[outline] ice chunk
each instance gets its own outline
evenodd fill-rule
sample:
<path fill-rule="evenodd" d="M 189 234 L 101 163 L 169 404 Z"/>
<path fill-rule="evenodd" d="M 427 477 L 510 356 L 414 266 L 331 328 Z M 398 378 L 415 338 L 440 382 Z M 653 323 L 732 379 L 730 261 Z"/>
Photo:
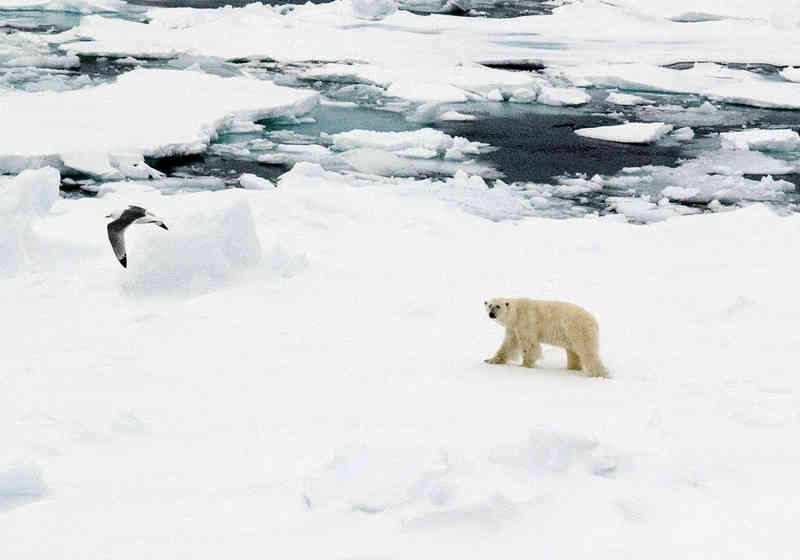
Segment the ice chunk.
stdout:
<path fill-rule="evenodd" d="M 77 91 L 38 94 L 14 93 L 4 96 L 4 127 L 21 133 L 0 136 L 0 172 L 25 159 L 36 161 L 43 157 L 57 157 L 63 154 L 89 154 L 101 172 L 108 170 L 100 155 L 119 152 L 131 152 L 145 155 L 162 156 L 202 152 L 215 135 L 237 119 L 252 121 L 262 118 L 280 116 L 293 116 L 307 112 L 317 103 L 317 93 L 282 87 L 266 81 L 244 78 L 226 78 L 190 71 L 136 69 L 121 76 L 113 83 Z M 85 134 L 87 123 L 92 123 L 92 134 Z"/>
<path fill-rule="evenodd" d="M 439 117 L 439 120 L 446 121 L 472 121 L 477 120 L 477 116 L 462 113 L 452 110 L 443 112 Z"/>
<path fill-rule="evenodd" d="M 124 12 L 128 12 L 141 11 L 121 0 L 0 0 L 0 10 L 11 11 L 32 11 L 71 12 L 85 14 Z"/>
<path fill-rule="evenodd" d="M 357 18 L 369 20 L 380 20 L 397 11 L 397 4 L 396 0 L 351 0 L 353 13 Z"/>
<path fill-rule="evenodd" d="M 343 153 L 342 158 L 355 169 L 364 173 L 386 176 L 411 176 L 415 174 L 415 168 L 409 161 L 391 152 L 373 148 L 357 148 Z"/>
<path fill-rule="evenodd" d="M 793 82 L 800 82 L 800 67 L 787 67 L 780 72 L 781 76 L 788 81 Z"/>
<path fill-rule="evenodd" d="M 161 179 L 165 177 L 165 174 L 146 164 L 141 154 L 133 153 L 111 153 L 109 159 L 111 163 L 125 178 L 136 179 Z"/>
<path fill-rule="evenodd" d="M 265 190 L 271 190 L 275 187 L 271 182 L 254 174 L 248 173 L 243 173 L 239 179 L 239 183 L 244 189 Z"/>
<path fill-rule="evenodd" d="M 655 123 L 630 123 L 618 125 L 605 126 L 590 128 L 576 129 L 575 133 L 581 136 L 596 139 L 624 143 L 645 144 L 655 142 L 673 129 L 672 125 L 657 122 Z"/>
<path fill-rule="evenodd" d="M 423 148 L 441 153 L 453 146 L 453 138 L 445 133 L 431 128 L 425 128 L 420 130 L 396 132 L 382 132 L 356 129 L 331 135 L 333 142 L 333 148 L 339 150 L 348 150 L 358 148 L 372 148 L 390 151 L 399 151 L 411 148 Z"/>
<path fill-rule="evenodd" d="M 24 56 L 13 58 L 3 63 L 3 66 L 12 67 L 33 67 L 57 69 L 70 69 L 80 67 L 80 58 L 74 55 L 70 56 L 48 55 L 46 56 Z"/>
<path fill-rule="evenodd" d="M 800 135 L 795 131 L 788 129 L 750 129 L 746 130 L 721 133 L 720 136 L 723 148 L 743 150 L 788 151 L 800 149 Z"/>
<path fill-rule="evenodd" d="M 686 187 L 671 186 L 663 189 L 661 194 L 671 200 L 675 200 L 682 201 L 694 199 L 700 194 L 700 190 L 696 188 Z"/>
<path fill-rule="evenodd" d="M 609 197 L 608 201 L 611 207 L 619 213 L 624 215 L 627 219 L 635 222 L 648 223 L 662 221 L 676 216 L 700 213 L 699 209 L 673 204 L 666 199 L 662 199 L 656 203 L 651 202 L 648 196 L 637 197 L 639 198 L 619 197 Z"/>
<path fill-rule="evenodd" d="M 128 293 L 143 295 L 196 295 L 227 284 L 248 269 L 262 262 L 262 254 L 249 203 L 239 195 L 241 191 L 230 190 L 217 192 L 206 192 L 183 195 L 180 209 L 174 207 L 171 215 L 158 214 L 169 224 L 169 231 L 153 228 L 130 229 L 126 234 L 128 254 L 128 268 L 121 277 L 122 286 Z"/>
<path fill-rule="evenodd" d="M 533 89 L 527 88 L 516 88 L 509 99 L 510 102 L 517 103 L 532 103 L 536 101 L 538 95 L 538 91 Z"/>
<path fill-rule="evenodd" d="M 689 142 L 694 138 L 695 134 L 691 127 L 683 127 L 676 130 L 671 133 L 671 137 L 676 140 L 682 142 Z"/>
<path fill-rule="evenodd" d="M 427 83 L 411 81 L 396 81 L 390 85 L 386 92 L 387 95 L 420 102 L 463 102 L 468 100 L 467 94 L 461 89 L 452 85 L 448 84 Z"/>
<path fill-rule="evenodd" d="M 558 88 L 546 86 L 542 88 L 536 101 L 541 104 L 556 106 L 572 106 L 585 104 L 591 101 L 591 96 L 582 89 L 572 88 Z"/>
<path fill-rule="evenodd" d="M 642 97 L 635 95 L 616 92 L 611 92 L 607 97 L 606 102 L 623 106 L 631 106 L 647 104 L 653 104 L 654 102 Z"/>
<path fill-rule="evenodd" d="M 30 226 L 35 219 L 46 214 L 59 197 L 60 174 L 56 169 L 49 167 L 26 170 L 15 177 L 0 177 L 0 231 L 0 276 L 13 276 L 21 271 L 28 259 L 28 252 L 33 236 Z"/>

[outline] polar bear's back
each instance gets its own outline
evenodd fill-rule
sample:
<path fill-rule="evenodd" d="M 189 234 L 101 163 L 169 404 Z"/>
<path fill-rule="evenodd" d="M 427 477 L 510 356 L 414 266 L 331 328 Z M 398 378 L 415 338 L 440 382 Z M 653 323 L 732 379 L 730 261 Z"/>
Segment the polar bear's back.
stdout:
<path fill-rule="evenodd" d="M 535 300 L 526 298 L 510 300 L 515 307 L 516 317 L 516 330 L 521 334 L 525 333 L 532 336 L 541 342 L 570 349 L 576 346 L 587 345 L 594 347 L 598 338 L 599 328 L 595 317 L 587 310 L 577 305 L 562 301 Z"/>

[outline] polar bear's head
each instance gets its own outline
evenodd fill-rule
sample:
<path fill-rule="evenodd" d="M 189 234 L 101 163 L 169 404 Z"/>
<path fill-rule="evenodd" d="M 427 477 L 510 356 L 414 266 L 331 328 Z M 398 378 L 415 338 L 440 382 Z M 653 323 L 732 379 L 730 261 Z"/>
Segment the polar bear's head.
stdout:
<path fill-rule="evenodd" d="M 484 302 L 485 308 L 488 313 L 489 317 L 502 325 L 507 325 L 513 317 L 513 308 L 509 300 L 501 298 L 494 298 Z"/>

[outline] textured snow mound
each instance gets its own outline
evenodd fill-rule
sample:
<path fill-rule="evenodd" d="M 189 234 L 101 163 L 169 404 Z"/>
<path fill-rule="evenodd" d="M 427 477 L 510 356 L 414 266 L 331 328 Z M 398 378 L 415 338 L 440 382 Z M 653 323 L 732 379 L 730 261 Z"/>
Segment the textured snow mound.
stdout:
<path fill-rule="evenodd" d="M 49 167 L 24 171 L 15 177 L 0 177 L 0 277 L 14 275 L 22 269 L 27 259 L 27 254 L 34 237 L 31 228 L 32 222 L 47 213 L 59 196 L 60 174 L 56 169 Z"/>
<path fill-rule="evenodd" d="M 169 225 L 169 231 L 145 226 L 133 226 L 127 230 L 128 266 L 122 278 L 123 287 L 130 292 L 149 295 L 161 295 L 166 294 L 187 295 L 205 292 L 228 283 L 239 274 L 262 262 L 262 253 L 250 207 L 246 199 L 240 198 L 235 190 L 221 193 L 199 193 L 186 196 L 180 209 L 172 207 L 175 214 L 165 216 L 155 208 L 149 208 Z"/>

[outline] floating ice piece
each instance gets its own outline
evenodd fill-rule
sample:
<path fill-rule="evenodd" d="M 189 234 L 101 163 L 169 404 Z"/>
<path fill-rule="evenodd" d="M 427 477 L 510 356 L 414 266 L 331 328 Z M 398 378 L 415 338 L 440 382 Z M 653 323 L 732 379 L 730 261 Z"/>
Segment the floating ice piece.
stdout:
<path fill-rule="evenodd" d="M 695 188 L 687 187 L 670 186 L 663 189 L 661 194 L 671 200 L 675 200 L 682 201 L 694 199 L 700 194 L 700 190 Z"/>
<path fill-rule="evenodd" d="M 792 82 L 800 82 L 800 67 L 787 67 L 780 72 L 780 75 L 785 79 Z"/>
<path fill-rule="evenodd" d="M 56 69 L 70 69 L 80 67 L 80 61 L 79 57 L 72 55 L 68 56 L 52 55 L 44 55 L 40 56 L 32 55 L 30 56 L 24 56 L 13 58 L 3 63 L 3 66 L 10 67 L 34 67 Z"/>
<path fill-rule="evenodd" d="M 265 190 L 272 190 L 275 186 L 268 180 L 251 173 L 243 173 L 239 179 L 239 183 L 244 189 Z"/>
<path fill-rule="evenodd" d="M 397 11 L 397 4 L 396 0 L 351 0 L 353 13 L 358 19 L 375 20 L 380 20 L 392 14 Z"/>
<path fill-rule="evenodd" d="M 672 130 L 673 126 L 663 123 L 657 122 L 655 123 L 630 123 L 618 125 L 605 126 L 590 128 L 576 129 L 575 133 L 581 136 L 596 139 L 624 143 L 645 144 L 654 142 Z"/>
<path fill-rule="evenodd" d="M 746 130 L 721 133 L 720 136 L 723 148 L 731 149 L 746 150 L 787 151 L 796 150 L 800 149 L 800 135 L 795 131 L 788 129 L 750 129 Z"/>
<path fill-rule="evenodd" d="M 572 88 L 559 88 L 544 86 L 541 90 L 536 101 L 541 104 L 556 106 L 573 106 L 585 104 L 591 101 L 591 96 L 582 89 Z"/>
<path fill-rule="evenodd" d="M 365 173 L 384 176 L 412 176 L 416 174 L 415 167 L 407 160 L 389 151 L 372 148 L 357 148 L 343 153 L 341 157 L 354 168 L 359 171 Z"/>
<path fill-rule="evenodd" d="M 118 77 L 117 82 L 77 91 L 38 94 L 12 93 L 4 96 L 3 126 L 20 133 L 12 135 L 0 135 L 0 171 L 10 171 L 47 157 L 59 159 L 62 154 L 88 153 L 97 163 L 102 161 L 100 154 L 129 152 L 160 157 L 172 155 L 203 152 L 214 136 L 237 119 L 251 121 L 272 116 L 293 116 L 307 112 L 317 103 L 318 95 L 313 92 L 282 87 L 266 81 L 244 78 L 226 78 L 190 71 L 137 69 Z M 92 134 L 85 134 L 87 123 L 92 123 Z M 104 162 L 102 171 L 108 170 Z"/>
<path fill-rule="evenodd" d="M 671 137 L 676 140 L 682 142 L 689 142 L 695 137 L 695 133 L 691 127 L 683 127 L 676 130 L 671 133 Z"/>
<path fill-rule="evenodd" d="M 628 220 L 644 223 L 649 223 L 661 221 L 677 216 L 700 213 L 699 209 L 684 206 L 670 203 L 666 198 L 660 200 L 656 203 L 651 202 L 649 197 L 643 196 L 638 198 L 620 197 L 609 197 L 610 207 L 619 213 L 624 215 Z"/>
<path fill-rule="evenodd" d="M 608 94 L 606 101 L 613 104 L 624 106 L 632 106 L 648 104 L 653 104 L 654 102 L 645 98 L 635 95 L 616 92 L 612 92 Z"/>
<path fill-rule="evenodd" d="M 710 99 L 728 103 L 768 108 L 795 109 L 800 107 L 800 84 L 769 79 L 749 71 L 734 69 L 710 63 L 696 63 L 691 69 L 681 70 L 640 63 L 630 64 L 596 64 L 564 69 L 560 74 L 576 84 L 589 84 L 601 87 L 612 87 L 633 90 L 657 92 L 688 93 L 703 95 Z"/>
<path fill-rule="evenodd" d="M 386 91 L 387 96 L 397 97 L 413 101 L 422 102 L 463 102 L 468 100 L 467 94 L 461 89 L 449 84 L 426 83 L 409 81 L 398 81 L 393 83 Z"/>
<path fill-rule="evenodd" d="M 381 149 L 389 151 L 399 151 L 414 148 L 422 148 L 442 153 L 453 146 L 454 138 L 446 133 L 430 128 L 424 128 L 416 131 L 388 132 L 382 132 L 356 129 L 331 135 L 333 142 L 333 148 L 339 150 L 348 150 L 358 148 L 368 148 Z M 483 145 L 479 143 L 468 143 L 477 148 Z"/>
<path fill-rule="evenodd" d="M 477 116 L 462 113 L 452 110 L 443 113 L 439 116 L 439 120 L 444 121 L 472 121 L 477 120 Z"/>
<path fill-rule="evenodd" d="M 67 12 L 85 14 L 125 12 L 136 11 L 137 7 L 131 6 L 122 0 L 0 0 L 0 10 L 9 11 L 40 11 Z"/>
<path fill-rule="evenodd" d="M 539 91 L 528 88 L 516 88 L 509 99 L 510 102 L 517 103 L 533 103 L 537 100 L 538 92 Z"/>
<path fill-rule="evenodd" d="M 109 158 L 112 165 L 126 178 L 145 180 L 163 179 L 166 175 L 145 163 L 144 159 L 141 154 L 133 153 L 112 153 Z"/>

